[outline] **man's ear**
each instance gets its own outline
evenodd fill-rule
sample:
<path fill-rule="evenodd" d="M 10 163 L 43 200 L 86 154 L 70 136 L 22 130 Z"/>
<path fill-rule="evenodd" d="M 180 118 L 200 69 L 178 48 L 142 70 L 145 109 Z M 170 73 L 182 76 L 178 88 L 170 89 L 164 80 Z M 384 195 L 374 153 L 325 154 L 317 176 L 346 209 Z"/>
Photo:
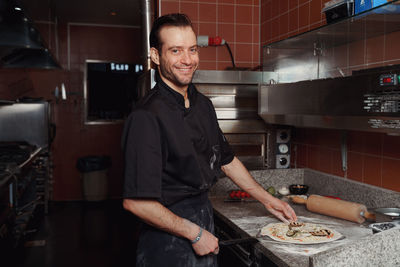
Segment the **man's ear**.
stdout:
<path fill-rule="evenodd" d="M 160 65 L 159 58 L 159 54 L 157 49 L 153 47 L 151 47 L 150 50 L 150 55 L 152 62 L 158 66 Z"/>

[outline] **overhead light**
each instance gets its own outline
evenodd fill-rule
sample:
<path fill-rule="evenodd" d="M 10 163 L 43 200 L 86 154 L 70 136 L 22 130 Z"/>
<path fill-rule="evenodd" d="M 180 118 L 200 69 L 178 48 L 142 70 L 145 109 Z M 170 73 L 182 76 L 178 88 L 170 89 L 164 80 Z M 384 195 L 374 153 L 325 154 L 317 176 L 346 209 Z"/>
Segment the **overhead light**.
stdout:
<path fill-rule="evenodd" d="M 19 7 L 15 7 L 14 9 L 18 11 L 19 11 L 23 10 Z"/>

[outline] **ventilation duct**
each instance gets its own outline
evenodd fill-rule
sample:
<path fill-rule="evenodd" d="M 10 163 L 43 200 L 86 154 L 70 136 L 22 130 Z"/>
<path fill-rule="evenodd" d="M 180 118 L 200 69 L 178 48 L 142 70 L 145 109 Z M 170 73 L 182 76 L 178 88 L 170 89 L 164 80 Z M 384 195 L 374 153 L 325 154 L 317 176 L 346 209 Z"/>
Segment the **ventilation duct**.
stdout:
<path fill-rule="evenodd" d="M 49 51 L 46 47 L 38 31 L 34 26 L 30 19 L 28 19 L 20 5 L 14 0 L 0 0 L 0 66 L 4 68 L 42 68 L 47 69 L 60 68 Z"/>

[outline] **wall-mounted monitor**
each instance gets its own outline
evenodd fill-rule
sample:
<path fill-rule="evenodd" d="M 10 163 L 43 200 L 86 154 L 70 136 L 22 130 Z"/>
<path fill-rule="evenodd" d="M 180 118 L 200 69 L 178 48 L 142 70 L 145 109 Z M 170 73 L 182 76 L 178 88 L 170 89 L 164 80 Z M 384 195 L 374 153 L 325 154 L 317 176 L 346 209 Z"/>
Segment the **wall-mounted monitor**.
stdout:
<path fill-rule="evenodd" d="M 137 85 L 139 76 L 143 73 L 143 67 L 141 64 L 133 63 L 109 62 L 96 60 L 87 60 L 86 65 L 84 79 L 85 118 L 85 124 L 96 124 L 122 122 L 129 114 L 137 101 L 139 97 L 138 89 Z"/>

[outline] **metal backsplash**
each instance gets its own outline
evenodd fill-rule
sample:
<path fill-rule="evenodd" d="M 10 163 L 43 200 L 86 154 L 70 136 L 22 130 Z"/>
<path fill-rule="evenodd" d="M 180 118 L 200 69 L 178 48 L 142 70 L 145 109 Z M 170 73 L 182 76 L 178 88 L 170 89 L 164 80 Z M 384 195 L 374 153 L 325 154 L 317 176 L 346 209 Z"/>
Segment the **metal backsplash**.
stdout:
<path fill-rule="evenodd" d="M 17 103 L 10 105 L 0 105 L 0 142 L 13 142 L 24 141 L 39 147 L 45 147 L 48 145 L 49 105 L 47 102 L 42 102 L 38 103 Z"/>
<path fill-rule="evenodd" d="M 261 83 L 266 83 L 277 78 L 276 73 L 266 72 L 236 71 L 207 71 L 201 70 L 196 72 L 193 81 L 199 91 L 208 97 L 212 102 L 215 108 L 220 127 L 231 145 L 236 155 L 244 164 L 248 169 L 258 169 L 267 167 L 268 149 L 272 145 L 268 146 L 268 141 L 273 139 L 268 138 L 270 129 L 266 123 L 258 116 L 258 85 Z"/>

